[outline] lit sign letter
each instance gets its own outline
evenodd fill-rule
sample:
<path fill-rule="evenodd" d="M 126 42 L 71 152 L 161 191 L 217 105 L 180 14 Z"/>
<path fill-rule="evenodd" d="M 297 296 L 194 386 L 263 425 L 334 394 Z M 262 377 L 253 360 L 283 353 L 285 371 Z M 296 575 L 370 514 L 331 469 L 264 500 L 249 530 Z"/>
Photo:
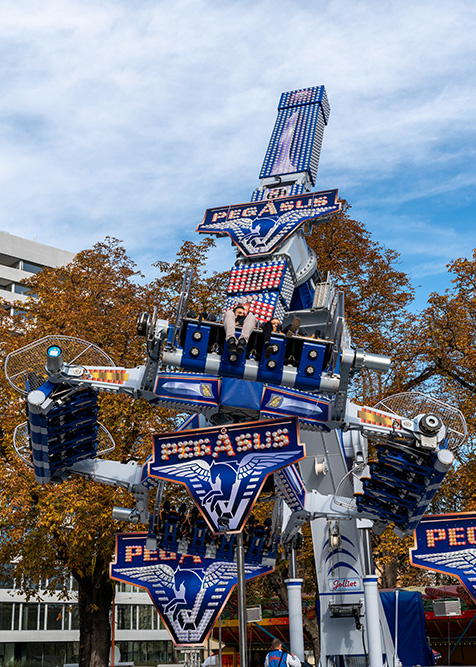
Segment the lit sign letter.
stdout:
<path fill-rule="evenodd" d="M 144 561 L 157 561 L 158 559 L 157 550 L 153 551 L 150 550 L 146 548 L 144 550 Z"/>
<path fill-rule="evenodd" d="M 197 456 L 203 456 L 210 455 L 211 453 L 210 439 L 208 438 L 204 438 L 206 439 L 201 439 L 196 443 L 195 448 L 195 452 Z"/>
<path fill-rule="evenodd" d="M 142 554 L 142 546 L 138 545 L 134 546 L 126 546 L 125 551 L 125 562 L 131 562 L 133 557 L 136 556 L 141 556 Z"/>
<path fill-rule="evenodd" d="M 468 544 L 472 544 L 472 545 L 476 544 L 476 534 L 475 536 L 476 527 L 472 526 L 467 528 L 467 540 Z"/>
<path fill-rule="evenodd" d="M 218 435 L 217 441 L 212 455 L 215 459 L 221 451 L 226 451 L 229 457 L 236 456 L 232 446 L 231 441 L 226 429 L 222 429 L 220 435 Z"/>
<path fill-rule="evenodd" d="M 449 546 L 461 546 L 466 545 L 466 540 L 464 540 L 464 535 L 465 529 L 462 527 L 458 527 L 456 528 L 449 528 L 448 530 Z M 462 531 L 463 535 L 457 533 Z M 459 538 L 462 541 L 458 541 Z"/>
<path fill-rule="evenodd" d="M 189 450 L 190 452 L 190 447 L 188 441 L 180 441 L 176 444 L 178 444 L 178 457 L 179 459 L 188 458 Z"/>
<path fill-rule="evenodd" d="M 244 452 L 252 448 L 251 433 L 243 434 L 235 437 L 235 442 L 236 448 L 238 452 Z"/>
<path fill-rule="evenodd" d="M 202 562 L 200 557 L 195 555 L 187 554 L 183 554 L 180 559 L 179 563 L 182 564 L 184 563 L 186 558 L 193 558 L 193 562 L 196 563 L 200 563 Z"/>
<path fill-rule="evenodd" d="M 217 212 L 213 214 L 211 222 L 215 222 L 220 219 L 226 218 L 227 213 L 223 211 L 221 212 Z"/>
<path fill-rule="evenodd" d="M 426 531 L 427 541 L 427 547 L 435 547 L 436 541 L 445 540 L 446 538 L 446 529 L 431 529 Z"/>
<path fill-rule="evenodd" d="M 277 211 L 273 201 L 268 201 L 267 203 L 260 213 L 258 217 L 259 217 L 266 213 L 270 215 L 276 215 Z"/>
<path fill-rule="evenodd" d="M 282 447 L 287 446 L 290 442 L 288 434 L 288 429 L 279 429 L 272 433 L 273 443 L 273 448 Z"/>
<path fill-rule="evenodd" d="M 291 202 L 284 202 L 279 205 L 280 211 L 288 211 L 293 210 L 294 206 L 294 202 L 290 201 Z"/>

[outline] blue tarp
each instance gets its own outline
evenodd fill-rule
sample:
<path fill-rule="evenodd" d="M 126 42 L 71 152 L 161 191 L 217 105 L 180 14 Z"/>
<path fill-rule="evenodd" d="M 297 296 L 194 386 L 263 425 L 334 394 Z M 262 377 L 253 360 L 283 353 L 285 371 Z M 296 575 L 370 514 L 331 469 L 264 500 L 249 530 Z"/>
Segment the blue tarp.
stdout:
<path fill-rule="evenodd" d="M 398 591 L 398 638 L 397 653 L 404 667 L 416 665 L 429 666 L 435 664 L 433 653 L 426 640 L 426 628 L 423 604 L 421 593 L 414 591 Z M 395 642 L 396 602 L 397 596 L 395 591 L 380 592 L 381 599 L 389 628 L 394 642 Z"/>
<path fill-rule="evenodd" d="M 222 406 L 260 410 L 263 387 L 262 383 L 231 378 L 223 377 L 222 380 L 220 394 L 220 402 Z"/>

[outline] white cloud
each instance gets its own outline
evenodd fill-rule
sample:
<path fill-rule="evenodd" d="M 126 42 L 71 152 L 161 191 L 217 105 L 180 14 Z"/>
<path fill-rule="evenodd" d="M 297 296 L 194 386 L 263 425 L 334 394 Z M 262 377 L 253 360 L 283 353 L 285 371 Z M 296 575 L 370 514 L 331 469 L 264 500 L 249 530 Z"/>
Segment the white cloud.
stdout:
<path fill-rule="evenodd" d="M 325 83 L 333 110 L 325 133 L 318 187 L 339 187 L 343 195 L 348 189 L 362 207 L 370 206 L 372 189 L 379 188 L 379 198 L 390 207 L 440 192 L 459 192 L 470 198 L 474 183 L 475 95 L 475 42 L 476 6 L 471 0 L 448 3 L 426 0 L 357 3 L 353 0 L 251 1 L 180 0 L 133 3 L 115 0 L 49 0 L 48 4 L 25 0 L 4 0 L 0 7 L 0 81 L 2 100 L 0 123 L 0 228 L 76 251 L 109 234 L 122 238 L 138 262 L 174 255 L 181 238 L 191 238 L 205 208 L 247 199 L 255 186 L 281 91 Z"/>

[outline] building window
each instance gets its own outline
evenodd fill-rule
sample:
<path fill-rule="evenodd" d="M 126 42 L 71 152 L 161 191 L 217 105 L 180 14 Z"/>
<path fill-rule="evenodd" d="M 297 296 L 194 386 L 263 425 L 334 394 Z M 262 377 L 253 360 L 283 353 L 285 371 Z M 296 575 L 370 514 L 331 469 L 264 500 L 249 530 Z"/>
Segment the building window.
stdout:
<path fill-rule="evenodd" d="M 152 629 L 152 623 L 153 615 L 152 617 L 153 608 L 149 605 L 138 605 L 138 629 L 143 630 L 147 630 Z"/>
<path fill-rule="evenodd" d="M 65 663 L 73 663 L 78 661 L 78 648 L 76 643 L 70 642 L 17 642 L 15 650 L 15 664 L 24 663 L 35 664 L 39 667 L 49 665 L 62 665 Z"/>
<path fill-rule="evenodd" d="M 80 626 L 79 621 L 79 607 L 76 603 L 75 605 L 70 605 L 71 619 L 71 630 L 79 630 Z"/>
<path fill-rule="evenodd" d="M 161 629 L 161 624 L 160 617 L 152 605 L 136 605 L 116 604 L 116 622 L 118 630 L 146 630 Z"/>
<path fill-rule="evenodd" d="M 154 667 L 159 663 L 175 663 L 173 645 L 171 641 L 160 640 L 158 641 L 141 641 L 135 642 L 127 641 L 120 641 L 116 642 L 121 654 L 121 662 L 133 662 L 137 665 L 153 665 Z"/>
<path fill-rule="evenodd" d="M 45 627 L 45 606 L 47 606 L 43 603 L 39 603 L 39 629 L 44 631 Z"/>
<path fill-rule="evenodd" d="M 124 630 L 131 630 L 131 605 L 116 605 L 117 613 L 117 629 Z"/>
<path fill-rule="evenodd" d="M 30 262 L 24 260 L 23 259 L 21 268 L 25 271 L 31 273 L 35 273 L 35 274 L 42 270 L 44 267 L 40 265 Z"/>
<path fill-rule="evenodd" d="M 141 590 L 139 587 L 121 582 L 120 582 L 116 584 L 116 590 L 119 592 L 140 592 Z"/>
<path fill-rule="evenodd" d="M 25 285 L 24 285 L 20 283 L 13 283 L 13 292 L 19 294 L 24 295 L 26 294 L 32 297 L 37 297 L 37 295 L 31 293 L 31 289 Z"/>
<path fill-rule="evenodd" d="M 22 630 L 38 630 L 38 603 L 23 603 L 22 616 Z"/>
<path fill-rule="evenodd" d="M 47 604 L 47 630 L 62 630 L 64 611 L 64 606 L 61 604 L 57 604 Z"/>
<path fill-rule="evenodd" d="M 13 603 L 0 603 L 0 630 L 12 631 L 12 621 Z"/>
<path fill-rule="evenodd" d="M 13 616 L 13 630 L 17 630 L 18 631 L 22 628 L 20 627 L 21 613 L 21 604 L 17 602 L 18 603 L 14 603 Z"/>

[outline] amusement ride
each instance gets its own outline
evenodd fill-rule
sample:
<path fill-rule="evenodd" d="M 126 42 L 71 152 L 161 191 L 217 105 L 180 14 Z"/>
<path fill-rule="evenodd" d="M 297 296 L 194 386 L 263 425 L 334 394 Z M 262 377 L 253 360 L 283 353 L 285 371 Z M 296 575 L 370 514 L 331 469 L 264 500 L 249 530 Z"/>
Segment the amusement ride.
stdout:
<path fill-rule="evenodd" d="M 111 578 L 147 589 L 176 645 L 188 650 L 187 662 L 194 665 L 233 588 L 238 584 L 240 665 L 247 667 L 245 581 L 273 570 L 280 543 L 289 557 L 288 595 L 291 651 L 304 661 L 301 585 L 295 562 L 303 524 L 310 521 L 317 576 L 322 667 L 360 665 L 359 656 L 367 655 L 369 666 L 399 665 L 398 652 L 382 610 L 372 556 L 371 532 L 382 533 L 390 524 L 400 537 L 414 532 L 454 460 L 454 453 L 466 437 L 465 421 L 458 410 L 420 393 L 398 394 L 371 406 L 359 406 L 348 397 L 350 378 L 363 369 L 384 373 L 390 366 L 390 358 L 355 348 L 345 321 L 344 295 L 329 276 L 321 276 L 315 255 L 305 241 L 313 226 L 324 224 L 341 209 L 336 190 L 314 192 L 323 133 L 330 110 L 324 85 L 282 93 L 278 114 L 256 187 L 247 203 L 208 209 L 196 232 L 230 238 L 237 254 L 227 286 L 225 325 L 204 312 L 198 316 L 186 309 L 193 278 L 191 269 L 185 272 L 179 305 L 173 322 L 158 318 L 157 312 L 139 314 L 136 334 L 145 337 L 148 358 L 136 368 L 118 367 L 106 353 L 88 341 L 53 334 L 10 353 L 4 367 L 10 384 L 26 398 L 28 420 L 15 429 L 16 453 L 33 469 L 37 484 L 58 483 L 75 474 L 128 490 L 134 499 L 134 508 L 114 507 L 113 518 L 145 526 L 144 532 L 118 533 Z M 123 464 L 106 457 L 114 446 L 112 437 L 98 421 L 98 392 L 122 393 L 190 415 L 176 432 L 155 435 L 151 454 L 144 464 Z M 273 475 L 275 499 L 271 516 L 245 531 L 253 507 L 269 475 Z M 195 505 L 191 518 L 162 498 L 165 481 L 185 485 Z M 274 331 L 266 324 L 275 318 L 279 324 Z"/>

